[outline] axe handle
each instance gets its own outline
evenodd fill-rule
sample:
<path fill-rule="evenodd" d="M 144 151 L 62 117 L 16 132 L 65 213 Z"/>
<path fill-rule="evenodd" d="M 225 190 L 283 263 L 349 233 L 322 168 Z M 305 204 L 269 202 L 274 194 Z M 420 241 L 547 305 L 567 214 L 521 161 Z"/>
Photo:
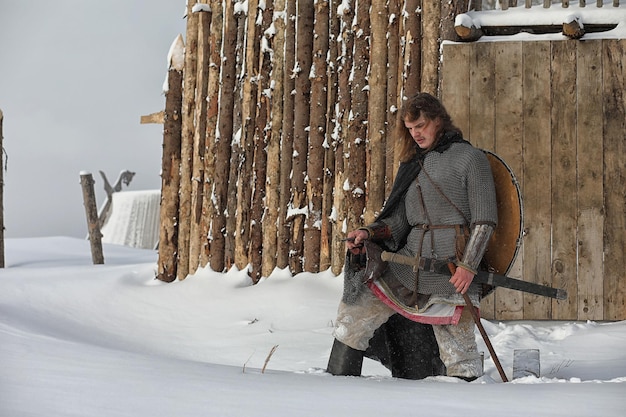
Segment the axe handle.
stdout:
<path fill-rule="evenodd" d="M 419 267 L 418 258 L 401 255 L 391 252 L 383 251 L 381 254 L 381 260 L 387 262 L 391 262 L 411 266 L 417 271 L 418 267 Z"/>

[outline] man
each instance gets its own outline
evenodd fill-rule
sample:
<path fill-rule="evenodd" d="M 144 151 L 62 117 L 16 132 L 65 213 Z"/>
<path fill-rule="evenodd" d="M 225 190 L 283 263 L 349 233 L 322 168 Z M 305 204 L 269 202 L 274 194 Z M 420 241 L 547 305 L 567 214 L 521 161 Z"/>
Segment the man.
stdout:
<path fill-rule="evenodd" d="M 328 372 L 338 375 L 360 375 L 363 356 L 376 330 L 394 314 L 399 313 L 413 321 L 432 325 L 441 358 L 449 375 L 471 381 L 482 375 L 482 363 L 474 337 L 474 323 L 461 294 L 467 294 L 473 305 L 479 306 L 482 287 L 472 282 L 497 222 L 497 209 L 495 189 L 489 163 L 484 153 L 465 141 L 442 104 L 430 94 L 419 93 L 407 101 L 400 112 L 397 151 L 401 158 L 401 164 L 390 196 L 375 223 L 348 233 L 347 249 L 353 254 L 361 253 L 365 241 L 375 242 L 385 250 L 406 257 L 442 264 L 449 262 L 454 265 L 449 274 L 429 269 L 417 271 L 411 266 L 391 261 L 380 277 L 365 287 L 362 282 L 362 271 L 355 271 L 346 264 L 344 296 L 339 306 L 335 331 L 335 340 L 329 361 Z"/>

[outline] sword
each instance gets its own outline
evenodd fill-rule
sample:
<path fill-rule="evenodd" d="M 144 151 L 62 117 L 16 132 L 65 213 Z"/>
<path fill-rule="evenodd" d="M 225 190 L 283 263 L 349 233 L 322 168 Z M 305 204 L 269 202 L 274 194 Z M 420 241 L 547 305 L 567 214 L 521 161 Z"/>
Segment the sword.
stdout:
<path fill-rule="evenodd" d="M 474 282 L 490 285 L 494 287 L 502 287 L 561 300 L 565 300 L 567 296 L 566 290 L 551 287 L 539 284 L 516 279 L 507 276 L 485 271 L 478 271 L 474 278 Z M 420 270 L 433 272 L 445 275 L 450 275 L 449 265 L 453 261 L 446 261 L 417 257 L 411 257 L 397 254 L 392 252 L 382 251 L 380 255 L 382 261 L 395 263 L 412 266 L 415 271 Z"/>

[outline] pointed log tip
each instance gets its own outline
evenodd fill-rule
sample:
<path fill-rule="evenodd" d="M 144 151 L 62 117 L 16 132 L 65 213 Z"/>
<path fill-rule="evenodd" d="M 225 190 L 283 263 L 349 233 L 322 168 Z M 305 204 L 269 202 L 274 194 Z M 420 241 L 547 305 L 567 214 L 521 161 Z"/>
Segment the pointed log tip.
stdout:
<path fill-rule="evenodd" d="M 168 53 L 168 59 L 169 69 L 173 69 L 175 70 L 182 71 L 184 67 L 184 51 L 185 47 L 183 38 L 180 33 L 173 42 Z"/>

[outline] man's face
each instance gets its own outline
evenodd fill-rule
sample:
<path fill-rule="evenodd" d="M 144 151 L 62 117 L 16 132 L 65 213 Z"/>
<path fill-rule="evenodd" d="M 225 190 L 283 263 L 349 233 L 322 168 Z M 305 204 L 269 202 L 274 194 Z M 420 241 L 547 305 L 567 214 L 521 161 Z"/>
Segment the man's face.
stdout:
<path fill-rule="evenodd" d="M 413 121 L 404 120 L 405 127 L 407 128 L 411 136 L 421 149 L 429 149 L 434 143 L 441 124 L 440 118 L 433 120 L 427 118 L 422 114 L 419 118 Z"/>

